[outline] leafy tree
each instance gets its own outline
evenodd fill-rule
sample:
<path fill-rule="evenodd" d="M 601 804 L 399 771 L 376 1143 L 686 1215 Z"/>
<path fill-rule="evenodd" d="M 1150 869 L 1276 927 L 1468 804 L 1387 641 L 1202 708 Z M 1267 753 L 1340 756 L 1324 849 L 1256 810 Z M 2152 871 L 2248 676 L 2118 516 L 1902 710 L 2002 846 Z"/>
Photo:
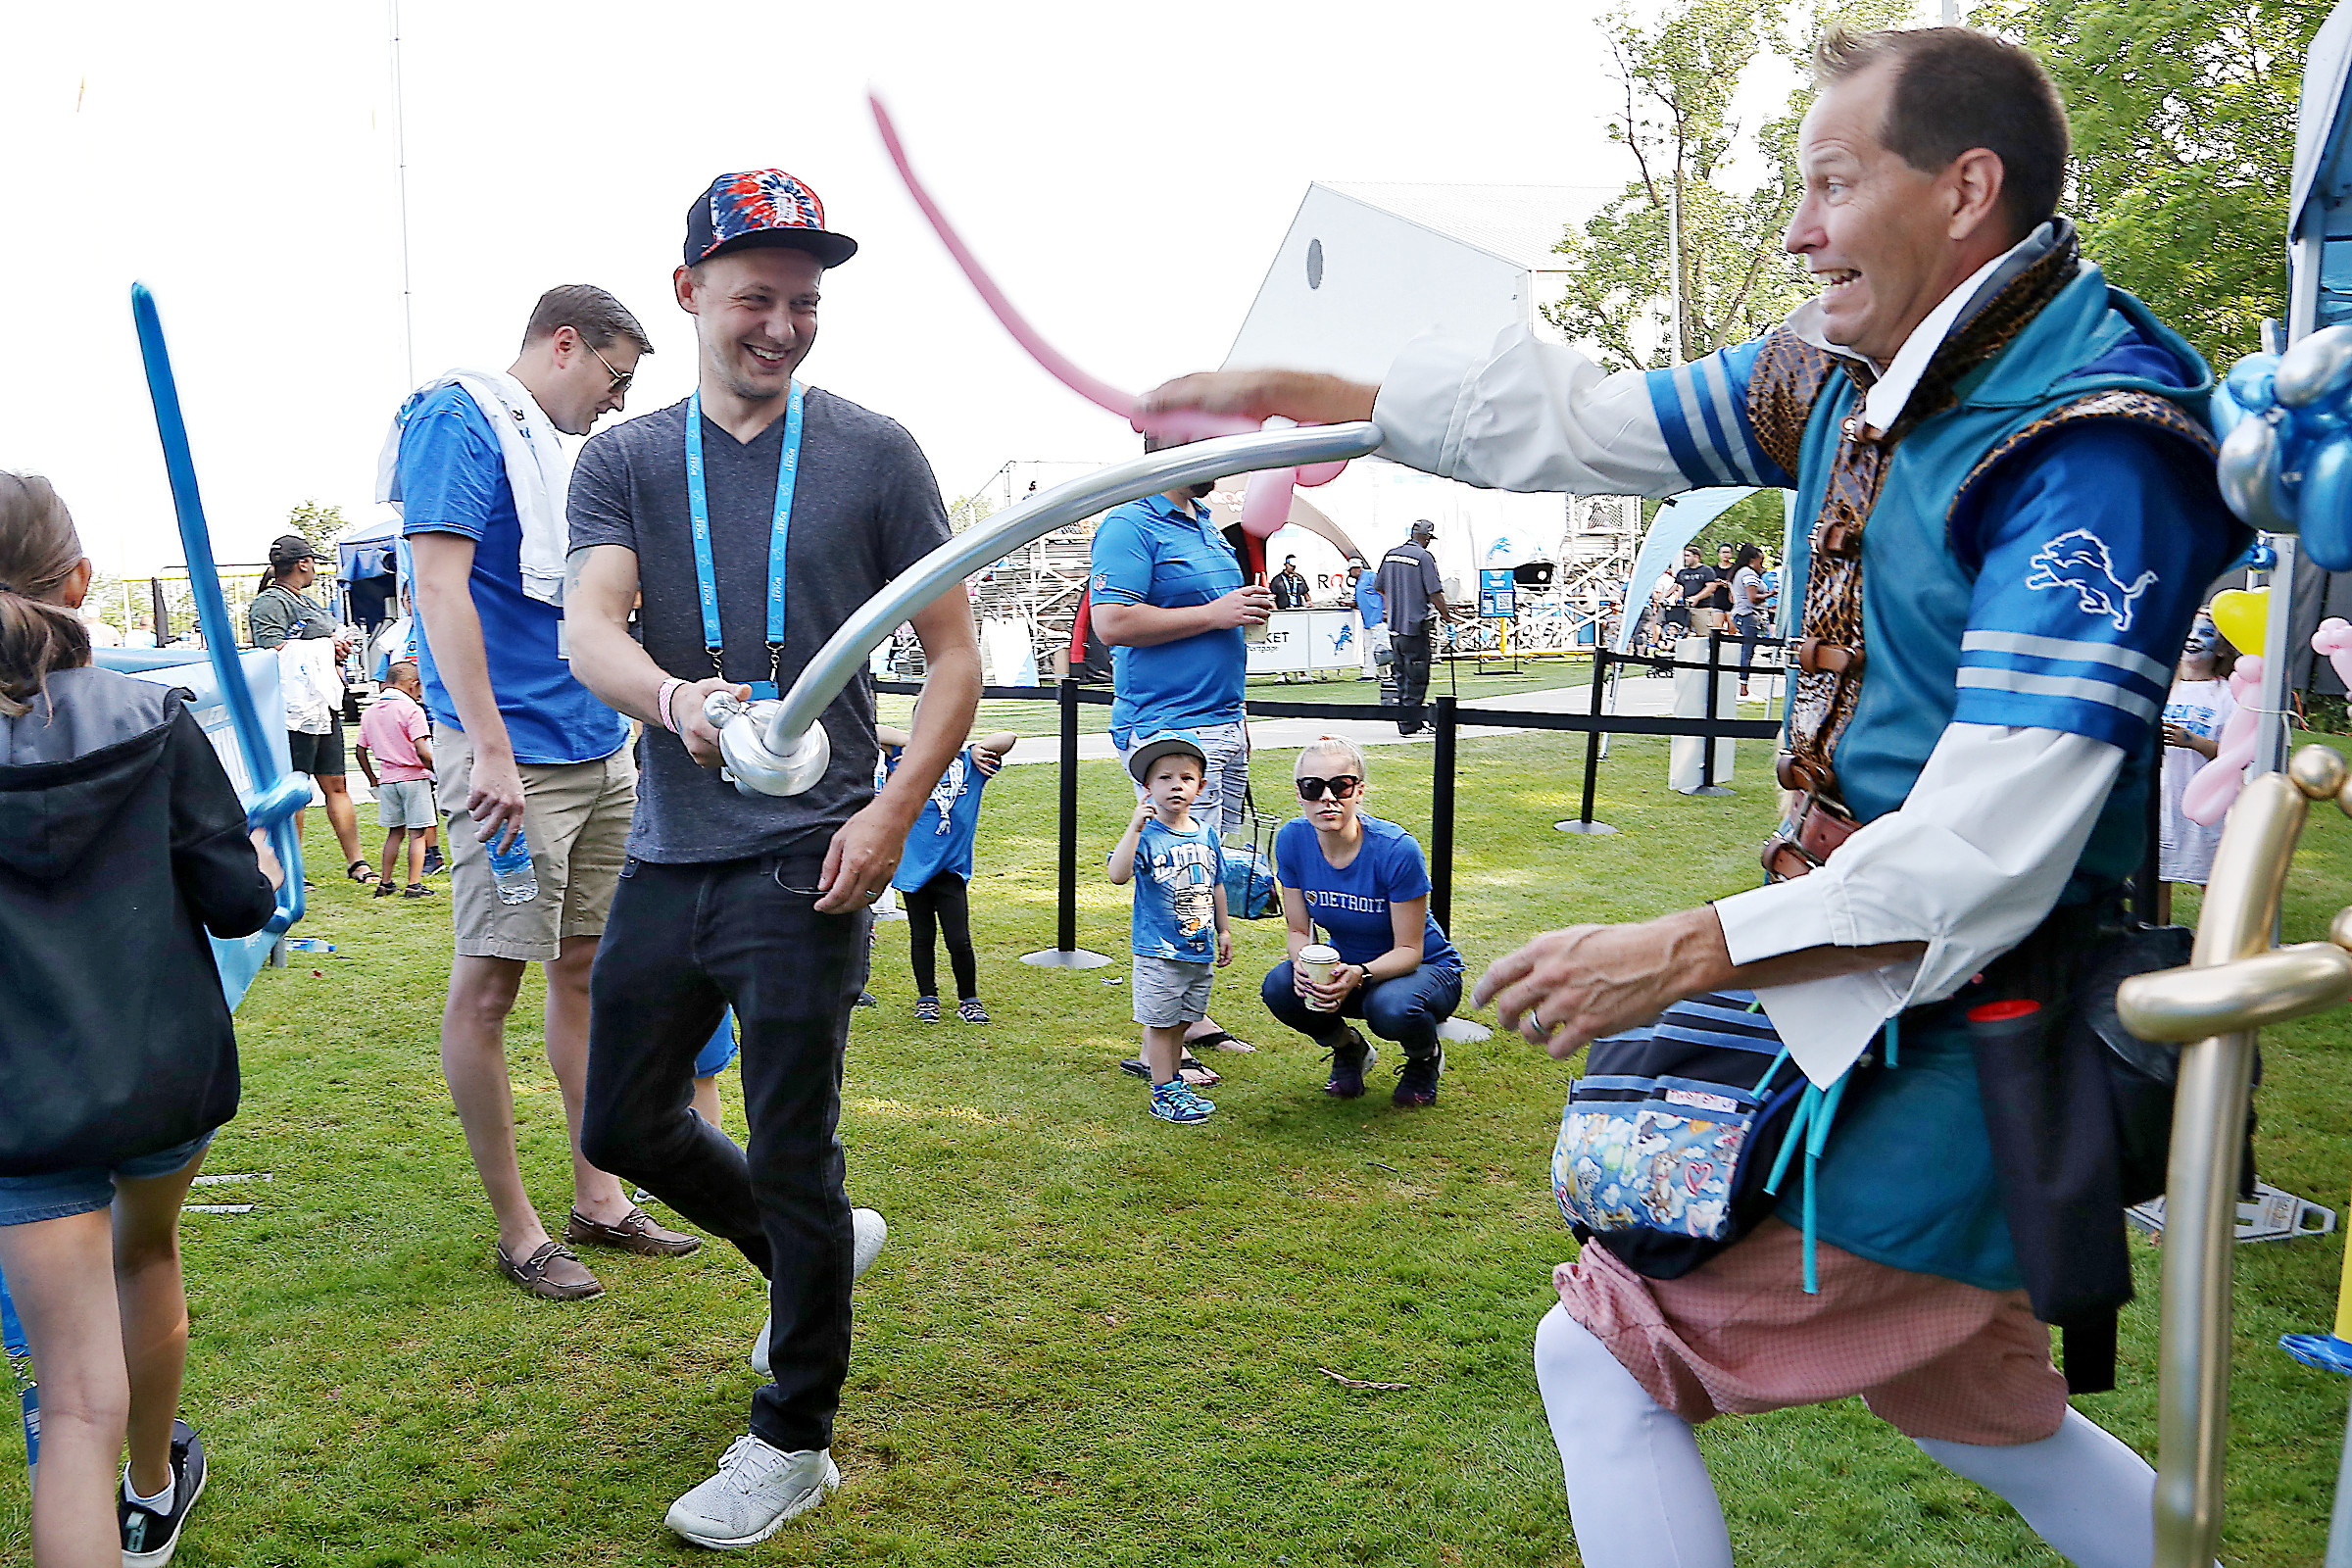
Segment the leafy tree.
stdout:
<path fill-rule="evenodd" d="M 351 524 L 338 503 L 322 505 L 314 498 L 296 504 L 290 511 L 287 519 L 287 530 L 298 534 L 331 558 L 333 540 Z"/>
<path fill-rule="evenodd" d="M 1970 14 L 1972 24 L 1996 28 L 2037 53 L 2062 88 L 2076 142 L 2068 208 L 2082 224 L 2086 251 L 2118 285 L 2134 292 L 2221 368 L 2259 347 L 2260 321 L 2285 312 L 2285 222 L 2303 57 L 2329 7 L 2305 0 L 1998 0 Z"/>
<path fill-rule="evenodd" d="M 1786 317 L 1812 288 L 1801 267 L 1780 243 L 1803 188 L 1796 165 L 1796 133 L 1810 89 L 1792 91 L 1783 111 L 1745 136 L 1730 110 L 1740 83 L 1757 63 L 1777 58 L 1802 70 L 1813 37 L 1831 17 L 1824 11 L 1807 12 L 1801 37 L 1788 28 L 1788 0 L 1682 0 L 1648 27 L 1621 9 L 1601 23 L 1623 99 L 1608 133 L 1632 155 L 1637 174 L 1622 195 L 1555 247 L 1568 258 L 1566 293 L 1544 313 L 1571 340 L 1592 344 L 1608 369 L 1646 368 L 1687 361 L 1753 336 Z M 1909 12 L 1901 0 L 1862 0 L 1838 15 L 1852 26 L 1885 25 Z"/>
<path fill-rule="evenodd" d="M 998 509 L 992 497 L 985 492 L 956 498 L 947 509 L 952 532 L 959 533 L 984 520 Z"/>

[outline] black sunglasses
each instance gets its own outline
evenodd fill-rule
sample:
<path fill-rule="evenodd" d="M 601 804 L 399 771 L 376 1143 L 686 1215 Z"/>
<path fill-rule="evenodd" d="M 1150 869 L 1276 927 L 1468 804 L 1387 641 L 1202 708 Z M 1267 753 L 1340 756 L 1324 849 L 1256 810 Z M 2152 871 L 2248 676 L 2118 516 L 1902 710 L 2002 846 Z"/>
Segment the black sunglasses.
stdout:
<path fill-rule="evenodd" d="M 1363 781 L 1359 776 L 1346 774 L 1327 778 L 1312 776 L 1300 776 L 1296 779 L 1298 794 L 1301 799 L 1312 802 L 1323 799 L 1327 789 L 1333 799 L 1344 799 L 1353 795 L 1360 789 Z"/>

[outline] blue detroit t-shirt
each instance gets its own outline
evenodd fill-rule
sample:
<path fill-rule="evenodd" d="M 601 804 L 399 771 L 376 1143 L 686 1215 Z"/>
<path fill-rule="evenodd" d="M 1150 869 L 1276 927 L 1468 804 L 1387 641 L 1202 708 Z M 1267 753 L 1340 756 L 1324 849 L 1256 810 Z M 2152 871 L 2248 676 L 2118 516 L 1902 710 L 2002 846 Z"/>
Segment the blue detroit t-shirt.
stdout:
<path fill-rule="evenodd" d="M 969 747 L 953 760 L 921 808 L 909 832 L 892 886 L 902 892 L 915 892 L 944 872 L 969 880 L 973 873 L 976 831 L 982 791 L 988 780 L 973 760 Z M 904 751 L 892 748 L 877 775 L 877 788 L 899 764 Z"/>
<path fill-rule="evenodd" d="M 580 684 L 558 650 L 563 611 L 524 594 L 519 562 L 522 532 L 497 435 L 474 399 L 461 386 L 451 384 L 423 397 L 405 424 L 399 453 L 404 537 L 432 532 L 460 534 L 476 544 L 469 586 L 480 622 L 490 682 L 518 762 L 565 764 L 604 759 L 626 742 L 626 722 Z M 425 708 L 434 723 L 462 730 L 453 699 L 442 682 L 419 615 L 416 640 Z"/>
<path fill-rule="evenodd" d="M 1161 494 L 1114 508 L 1099 525 L 1091 546 L 1091 597 L 1096 604 L 1138 604 L 1166 609 L 1195 608 L 1211 602 L 1244 586 L 1239 560 L 1203 506 L 1195 517 L 1182 514 Z M 1135 735 L 1243 721 L 1247 649 L 1239 627 L 1208 631 L 1151 647 L 1112 647 L 1114 698 L 1110 731 L 1114 744 L 1124 749 Z"/>
<path fill-rule="evenodd" d="M 1209 962 L 1215 959 L 1214 896 L 1222 871 L 1222 851 L 1216 833 L 1197 817 L 1188 831 L 1178 833 L 1153 818 L 1145 823 L 1134 859 L 1131 950 L 1135 955 L 1190 962 Z"/>
<path fill-rule="evenodd" d="M 1333 868 L 1323 855 L 1315 828 L 1304 818 L 1293 818 L 1278 831 L 1275 848 L 1277 876 L 1283 887 L 1300 892 L 1311 919 L 1328 933 L 1331 944 L 1348 963 L 1362 965 L 1395 947 L 1390 905 L 1427 897 L 1433 889 L 1419 845 L 1405 829 L 1385 820 L 1360 813 L 1363 841 L 1354 859 L 1345 868 Z M 1422 962 L 1460 970 L 1463 961 L 1433 915 L 1425 915 Z"/>

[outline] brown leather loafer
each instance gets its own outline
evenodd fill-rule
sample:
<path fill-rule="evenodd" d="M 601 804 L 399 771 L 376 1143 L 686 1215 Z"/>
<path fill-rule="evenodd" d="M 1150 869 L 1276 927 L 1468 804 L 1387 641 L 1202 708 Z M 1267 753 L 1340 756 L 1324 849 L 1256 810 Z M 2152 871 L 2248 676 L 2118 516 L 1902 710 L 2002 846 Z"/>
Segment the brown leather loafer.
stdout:
<path fill-rule="evenodd" d="M 579 1300 L 602 1295 L 604 1285 L 578 1261 L 576 1255 L 564 1245 L 551 1241 L 534 1250 L 527 1259 L 517 1263 L 500 1244 L 495 1251 L 501 1273 L 534 1295 L 552 1300 Z"/>
<path fill-rule="evenodd" d="M 664 1229 L 655 1224 L 641 1208 L 632 1208 L 617 1225 L 605 1225 L 588 1219 L 575 1208 L 570 1213 L 564 1238 L 567 1244 L 602 1247 L 640 1254 L 676 1257 L 692 1253 L 702 1246 L 701 1238 Z"/>

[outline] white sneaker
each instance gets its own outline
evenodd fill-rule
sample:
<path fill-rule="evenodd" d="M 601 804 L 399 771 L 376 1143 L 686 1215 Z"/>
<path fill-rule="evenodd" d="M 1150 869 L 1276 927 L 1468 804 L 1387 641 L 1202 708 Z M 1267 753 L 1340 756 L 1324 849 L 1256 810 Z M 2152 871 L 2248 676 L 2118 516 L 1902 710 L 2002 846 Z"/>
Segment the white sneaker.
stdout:
<path fill-rule="evenodd" d="M 883 1216 L 871 1208 L 853 1208 L 854 1243 L 853 1285 L 870 1269 L 887 1240 L 888 1228 Z M 771 1372 L 768 1344 L 772 1322 L 771 1318 L 763 1321 L 751 1352 L 751 1368 L 763 1377 Z"/>
<path fill-rule="evenodd" d="M 730 1445 L 715 1474 L 678 1498 L 666 1512 L 665 1525 L 691 1544 L 713 1549 L 743 1548 L 765 1540 L 789 1520 L 815 1507 L 840 1485 L 840 1474 L 826 1449 L 785 1452 L 749 1433 Z"/>

